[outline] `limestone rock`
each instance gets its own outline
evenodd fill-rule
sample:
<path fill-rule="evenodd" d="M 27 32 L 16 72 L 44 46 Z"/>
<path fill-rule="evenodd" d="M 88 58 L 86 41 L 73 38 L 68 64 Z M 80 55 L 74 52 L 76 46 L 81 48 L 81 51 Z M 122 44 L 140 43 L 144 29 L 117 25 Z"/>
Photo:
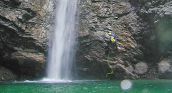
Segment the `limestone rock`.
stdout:
<path fill-rule="evenodd" d="M 151 79 L 160 78 L 159 76 L 160 74 L 157 68 L 159 62 L 161 57 L 165 57 L 166 58 L 172 55 L 171 48 L 172 39 L 171 38 L 171 6 L 171 0 L 80 0 L 80 20 L 79 30 L 80 32 L 78 37 L 79 43 L 79 48 L 77 52 L 76 68 L 77 68 L 79 72 L 79 76 L 85 78 L 87 75 L 91 77 L 98 78 L 101 76 L 101 78 L 105 78 L 107 79 L 106 75 L 111 73 L 111 79 L 119 79 L 132 78 L 135 76 L 139 76 L 136 78 L 142 78 Z M 106 34 L 110 31 L 112 32 L 118 37 L 116 42 L 118 51 L 114 47 L 110 47 L 107 54 L 107 46 L 113 46 L 108 43 L 106 39 Z M 128 75 L 124 69 L 128 69 L 127 67 L 135 68 L 130 71 L 134 75 Z M 162 64 L 159 63 L 159 69 L 164 70 Z M 119 66 L 119 69 L 117 65 L 121 65 L 123 68 L 122 70 Z M 81 68 L 87 68 L 87 70 L 81 70 Z M 100 75 L 98 71 L 103 71 Z M 111 67 L 116 68 L 111 70 Z M 143 61 L 145 63 L 139 63 Z M 107 63 L 110 62 L 110 64 Z"/>
<path fill-rule="evenodd" d="M 45 61 L 46 59 L 45 54 L 47 51 L 48 31 L 50 31 L 50 20 L 52 16 L 52 11 L 53 9 L 52 4 L 52 0 L 1 0 L 0 3 L 0 51 L 0 56 L 1 62 L 0 60 L 0 65 L 4 66 L 15 73 L 16 77 L 11 79 L 17 79 L 15 80 L 26 79 L 31 79 L 42 76 L 45 68 Z M 4 77 L 2 76 L 6 80 L 7 76 Z"/>
<path fill-rule="evenodd" d="M 12 81 L 16 79 L 17 79 L 17 75 L 8 69 L 6 68 L 1 66 L 0 69 L 0 81 Z"/>
<path fill-rule="evenodd" d="M 141 58 L 143 54 L 142 55 L 143 52 L 139 49 L 139 45 L 136 38 L 140 38 L 138 36 L 134 37 L 134 35 L 136 35 L 140 33 L 142 28 L 141 28 L 144 24 L 137 14 L 134 11 L 130 3 L 130 2 L 123 0 L 125 1 L 116 1 L 118 2 L 111 0 L 107 1 L 101 0 L 81 0 L 80 11 L 80 23 L 79 27 L 80 27 L 79 31 L 82 32 L 79 36 L 79 48 L 77 54 L 76 67 L 81 68 L 86 68 L 89 70 L 85 71 L 79 71 L 79 76 L 80 76 L 84 75 L 85 78 L 84 73 L 91 77 L 99 78 L 101 75 L 101 78 L 109 78 L 105 75 L 110 72 L 110 68 L 108 68 L 108 63 L 103 61 L 106 60 L 117 62 L 119 58 L 120 59 L 122 60 L 122 65 L 126 65 L 126 67 L 130 66 L 130 62 L 137 62 L 137 58 Z M 117 47 L 119 50 L 114 49 L 116 46 L 108 47 L 111 49 L 109 50 L 106 49 L 109 45 L 106 39 L 108 37 L 106 36 L 109 31 L 113 32 L 118 38 L 117 42 Z M 118 71 L 113 73 L 116 73 L 125 74 L 124 76 L 120 76 L 121 78 L 125 78 L 126 72 L 126 71 L 122 69 L 124 71 Z M 102 73 L 96 73 L 96 71 L 102 71 Z M 81 34 L 83 33 L 87 33 L 85 35 Z M 109 51 L 109 54 L 107 54 L 107 51 Z"/>

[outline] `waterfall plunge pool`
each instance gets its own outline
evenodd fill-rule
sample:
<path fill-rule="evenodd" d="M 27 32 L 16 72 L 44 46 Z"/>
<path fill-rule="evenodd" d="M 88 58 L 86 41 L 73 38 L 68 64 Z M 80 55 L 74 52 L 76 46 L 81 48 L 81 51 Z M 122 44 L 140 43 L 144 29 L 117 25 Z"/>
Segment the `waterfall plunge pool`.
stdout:
<path fill-rule="evenodd" d="M 39 81 L 31 82 L 4 82 L 0 83 L 0 93 L 172 93 L 172 80 L 140 80 L 132 81 L 131 80 L 132 84 L 131 88 L 124 90 L 121 87 L 121 81 L 84 81 L 80 80 L 82 81 L 61 82 L 50 83 L 48 82 L 37 82 Z"/>

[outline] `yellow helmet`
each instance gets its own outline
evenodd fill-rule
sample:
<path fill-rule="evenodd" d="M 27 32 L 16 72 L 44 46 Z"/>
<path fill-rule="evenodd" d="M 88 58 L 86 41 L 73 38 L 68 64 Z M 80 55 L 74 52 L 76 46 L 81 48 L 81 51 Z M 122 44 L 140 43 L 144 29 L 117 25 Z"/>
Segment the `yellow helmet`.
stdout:
<path fill-rule="evenodd" d="M 117 42 L 116 41 L 114 37 L 111 37 L 111 42 L 113 43 Z"/>

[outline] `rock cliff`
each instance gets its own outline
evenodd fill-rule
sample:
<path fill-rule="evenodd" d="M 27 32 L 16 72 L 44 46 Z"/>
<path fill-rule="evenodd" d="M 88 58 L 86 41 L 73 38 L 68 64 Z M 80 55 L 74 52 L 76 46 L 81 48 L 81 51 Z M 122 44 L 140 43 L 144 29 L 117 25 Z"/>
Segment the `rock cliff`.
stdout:
<path fill-rule="evenodd" d="M 171 20 L 172 14 L 171 16 L 172 10 L 171 12 L 172 5 L 170 0 L 81 0 L 80 5 L 80 20 L 79 45 L 79 49 L 78 49 L 76 66 L 80 77 L 82 78 L 111 79 L 118 79 L 133 78 L 131 79 L 144 78 L 149 79 L 164 78 L 164 76 L 171 77 L 163 73 L 171 73 L 171 62 L 169 58 L 171 57 L 171 40 L 172 42 L 171 35 Z M 106 34 L 110 32 L 114 33 L 117 37 L 116 45 L 117 49 L 113 47 L 108 49 L 108 54 L 106 47 L 110 46 L 106 40 Z"/>
<path fill-rule="evenodd" d="M 51 8 L 51 2 L 48 0 L 1 0 L 0 3 L 0 56 L 0 64 L 2 67 L 1 71 L 0 76 L 0 80 L 4 80 L 27 79 L 31 79 L 40 76 L 40 75 L 44 70 L 46 57 L 45 57 L 47 49 L 47 44 L 48 38 L 47 40 L 48 35 L 47 32 L 49 31 L 49 27 L 48 27 L 50 24 L 48 20 L 50 16 L 49 17 L 51 11 L 50 6 Z M 9 78 L 4 78 L 7 77 Z"/>
<path fill-rule="evenodd" d="M 172 0 L 80 0 L 78 8 L 79 21 L 78 30 L 78 47 L 74 69 L 77 74 L 75 78 L 82 79 L 126 79 L 124 78 L 139 79 L 144 78 L 146 79 L 171 78 L 170 73 L 172 73 L 172 63 L 171 59 L 172 53 L 172 37 L 171 39 L 172 31 Z M 48 38 L 53 26 L 53 0 L 1 0 L 0 3 L 0 64 L 0 80 L 16 80 L 35 79 L 44 75 L 46 64 Z M 111 44 L 107 39 L 109 33 L 113 33 L 115 36 L 116 44 Z"/>

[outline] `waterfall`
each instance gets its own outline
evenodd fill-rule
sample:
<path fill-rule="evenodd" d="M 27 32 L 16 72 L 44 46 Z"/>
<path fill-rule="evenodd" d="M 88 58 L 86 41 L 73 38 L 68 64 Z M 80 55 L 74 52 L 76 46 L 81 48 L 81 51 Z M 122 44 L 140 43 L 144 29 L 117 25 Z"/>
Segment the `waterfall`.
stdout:
<path fill-rule="evenodd" d="M 75 27 L 76 21 L 77 0 L 56 0 L 56 8 L 55 23 L 55 27 L 53 35 L 51 40 L 52 44 L 50 45 L 49 46 L 48 64 L 47 73 L 47 77 L 48 79 L 57 80 L 70 80 L 71 78 L 71 71 L 72 63 L 74 58 L 75 52 L 74 45 L 75 47 L 76 42 L 75 37 L 76 39 L 76 31 Z"/>

